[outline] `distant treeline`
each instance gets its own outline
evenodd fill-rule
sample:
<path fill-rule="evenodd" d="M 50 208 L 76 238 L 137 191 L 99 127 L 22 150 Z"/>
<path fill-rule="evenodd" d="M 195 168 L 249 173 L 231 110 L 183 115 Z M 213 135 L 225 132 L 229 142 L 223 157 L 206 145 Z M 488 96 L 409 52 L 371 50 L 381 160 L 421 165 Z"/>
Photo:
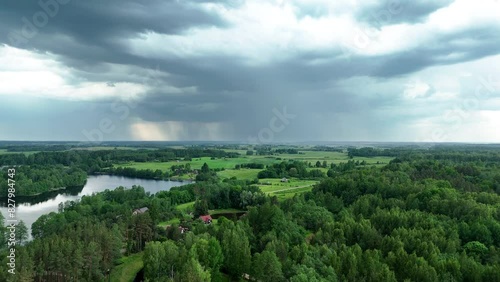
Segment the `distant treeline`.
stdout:
<path fill-rule="evenodd" d="M 235 169 L 245 168 L 252 169 L 264 169 L 264 164 L 254 163 L 247 163 L 245 164 L 239 164 L 235 165 Z"/>
<path fill-rule="evenodd" d="M 316 146 L 308 150 L 313 151 L 319 151 L 336 152 L 343 152 L 344 150 L 345 149 L 335 147 L 323 146 Z"/>
<path fill-rule="evenodd" d="M 235 152 L 226 152 L 222 150 L 207 149 L 191 148 L 186 149 L 172 149 L 150 150 L 102 150 L 98 151 L 82 150 L 75 150 L 59 152 L 40 152 L 27 156 L 24 154 L 8 154 L 0 155 L 0 166 L 13 165 L 55 165 L 60 164 L 66 166 L 78 166 L 82 169 L 90 173 L 96 172 L 105 167 L 110 167 L 112 163 L 121 162 L 150 162 L 155 161 L 164 162 L 173 160 L 205 157 L 224 158 L 234 158 L 240 155 Z"/>
<path fill-rule="evenodd" d="M 29 152 L 38 151 L 63 151 L 68 150 L 74 146 L 68 145 L 28 145 L 26 146 L 7 146 L 3 148 L 10 152 L 24 152 L 31 151 Z"/>
<path fill-rule="evenodd" d="M 112 175 L 125 176 L 125 177 L 145 179 L 154 179 L 159 180 L 164 179 L 168 179 L 169 175 L 168 172 L 163 172 L 159 169 L 155 170 L 148 169 L 140 170 L 134 168 L 128 167 L 118 167 L 116 168 L 112 167 L 106 171 L 108 173 Z"/>
<path fill-rule="evenodd" d="M 352 147 L 347 149 L 349 158 L 350 157 L 366 157 L 387 156 L 394 156 L 399 153 L 397 151 L 393 149 L 382 149 L 370 147 L 358 148 L 352 148 Z"/>
<path fill-rule="evenodd" d="M 439 160 L 447 160 L 457 162 L 468 162 L 472 161 L 491 162 L 496 162 L 500 161 L 500 151 L 495 149 L 500 146 L 494 145 L 488 146 L 484 145 L 470 146 L 462 145 L 448 146 L 441 145 L 427 148 L 407 146 L 408 147 L 399 147 L 388 149 L 369 147 L 357 148 L 351 147 L 347 149 L 349 157 L 374 157 L 378 156 L 397 157 L 404 160 L 420 158 Z"/>
<path fill-rule="evenodd" d="M 288 148 L 290 149 L 275 149 L 274 152 L 278 154 L 299 154 L 299 151 L 296 149 Z"/>
<path fill-rule="evenodd" d="M 258 173 L 258 178 L 280 178 L 287 177 L 308 178 L 320 178 L 325 176 L 324 172 L 318 169 L 307 170 L 309 166 L 307 163 L 299 161 L 291 161 L 285 162 L 285 161 L 278 164 L 273 164 L 269 166 L 264 170 Z"/>

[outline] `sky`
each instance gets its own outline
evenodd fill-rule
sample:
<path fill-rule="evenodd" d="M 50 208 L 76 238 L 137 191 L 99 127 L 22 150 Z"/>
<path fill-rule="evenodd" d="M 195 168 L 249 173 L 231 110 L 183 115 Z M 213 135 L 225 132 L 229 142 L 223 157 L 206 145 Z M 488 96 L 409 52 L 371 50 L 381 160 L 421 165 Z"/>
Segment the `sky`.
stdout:
<path fill-rule="evenodd" d="M 344 0 L 250 0 L 139 0 L 62 0 L 16 1 L 5 0 L 0 2 L 0 140 L 103 141 L 123 140 L 146 141 L 180 141 L 189 140 L 250 142 L 254 143 L 324 141 L 500 142 L 500 0 L 471 1 L 467 0 Z"/>

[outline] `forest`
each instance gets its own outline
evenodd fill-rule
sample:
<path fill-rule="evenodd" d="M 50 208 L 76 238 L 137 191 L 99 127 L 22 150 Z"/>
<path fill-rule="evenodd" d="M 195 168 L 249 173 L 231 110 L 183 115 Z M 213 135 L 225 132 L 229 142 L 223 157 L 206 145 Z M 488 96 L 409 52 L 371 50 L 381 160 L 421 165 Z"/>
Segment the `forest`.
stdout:
<path fill-rule="evenodd" d="M 295 161 L 289 161 L 287 162 L 283 161 L 283 162 L 269 166 L 264 170 L 258 173 L 258 178 L 273 178 L 292 177 L 296 177 L 300 179 L 309 178 L 320 178 L 325 176 L 324 172 L 320 170 L 316 169 L 308 170 L 307 168 L 312 166 L 305 162 Z M 323 167 L 319 163 L 316 167 Z"/>
<path fill-rule="evenodd" d="M 48 166 L 34 165 L 32 166 L 21 166 L 16 168 L 16 196 L 32 196 L 41 194 L 50 191 L 64 189 L 68 187 L 84 186 L 87 176 L 86 172 L 76 167 L 66 168 L 61 165 Z M 2 169 L 2 176 L 0 179 L 0 196 L 6 197 L 9 187 L 7 168 Z"/>
<path fill-rule="evenodd" d="M 0 281 L 58 281 L 105 281 L 123 259 L 137 255 L 142 258 L 144 278 L 148 281 L 394 281 L 500 281 L 500 183 L 499 150 L 486 148 L 441 148 L 394 151 L 395 159 L 383 166 L 368 166 L 352 161 L 329 165 L 328 171 L 310 191 L 282 200 L 264 194 L 252 182 L 232 179 L 221 181 L 207 165 L 201 175 L 208 175 L 204 181 L 149 195 L 140 186 L 129 189 L 121 187 L 91 196 L 84 196 L 80 201 L 61 204 L 59 212 L 41 216 L 32 226 L 33 241 L 17 244 L 16 277 L 7 277 L 3 268 Z M 296 178 L 307 172 L 306 164 L 291 160 L 266 167 L 265 173 L 274 172 L 280 177 L 297 169 Z M 220 217 L 208 225 L 196 217 L 218 209 L 234 209 L 246 211 L 242 217 Z M 148 207 L 147 212 L 133 216 L 134 209 Z M 6 250 L 2 250 L 2 268 L 7 266 Z M 187 203 L 193 203 L 191 210 L 180 209 Z M 161 227 L 160 222 L 171 222 Z"/>

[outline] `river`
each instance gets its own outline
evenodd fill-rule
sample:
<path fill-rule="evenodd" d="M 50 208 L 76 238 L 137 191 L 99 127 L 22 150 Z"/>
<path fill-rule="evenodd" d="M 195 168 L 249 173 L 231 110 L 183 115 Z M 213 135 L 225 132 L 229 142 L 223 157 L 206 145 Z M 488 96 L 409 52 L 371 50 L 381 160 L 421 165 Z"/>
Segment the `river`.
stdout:
<path fill-rule="evenodd" d="M 23 220 L 28 228 L 31 237 L 31 226 L 41 215 L 53 212 L 57 212 L 59 203 L 69 201 L 75 201 L 86 195 L 91 195 L 92 193 L 101 192 L 107 189 L 114 189 L 120 186 L 130 188 L 134 185 L 143 186 L 145 191 L 153 194 L 160 191 L 169 190 L 173 187 L 185 185 L 193 182 L 186 181 L 182 182 L 178 181 L 150 180 L 130 178 L 118 176 L 100 175 L 98 176 L 89 176 L 84 187 L 74 188 L 59 191 L 55 191 L 38 196 L 21 198 L 16 198 L 16 220 Z M 6 201 L 1 201 L 1 205 L 0 210 L 5 219 L 9 219 L 6 205 Z"/>

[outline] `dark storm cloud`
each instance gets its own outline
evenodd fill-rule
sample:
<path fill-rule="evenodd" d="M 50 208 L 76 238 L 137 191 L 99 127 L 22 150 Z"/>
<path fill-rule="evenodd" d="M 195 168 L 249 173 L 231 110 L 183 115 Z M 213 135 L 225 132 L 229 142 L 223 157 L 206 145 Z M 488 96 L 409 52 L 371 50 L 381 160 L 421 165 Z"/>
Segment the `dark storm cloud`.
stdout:
<path fill-rule="evenodd" d="M 155 32 L 163 34 L 178 34 L 191 27 L 210 26 L 225 26 L 225 22 L 217 16 L 206 12 L 198 7 L 198 1 L 165 1 L 159 0 L 137 1 L 120 1 L 116 0 L 100 1 L 71 1 L 67 4 L 63 5 L 54 0 L 44 0 L 40 2 L 53 4 L 44 8 L 35 1 L 2 1 L 0 16 L 2 23 L 0 27 L 0 43 L 8 44 L 16 47 L 41 51 L 47 51 L 63 56 L 69 65 L 80 68 L 106 62 L 122 64 L 144 64 L 148 63 L 126 53 L 122 40 L 136 37 L 145 32 Z M 37 13 L 49 14 L 47 24 L 37 27 L 35 20 Z M 36 32 L 33 32 L 33 25 Z"/>
<path fill-rule="evenodd" d="M 59 34 L 68 36 L 82 44 L 91 46 L 111 44 L 114 40 L 130 37 L 146 31 L 153 31 L 158 33 L 171 34 L 179 33 L 190 27 L 196 26 L 225 25 L 222 19 L 207 13 L 196 7 L 199 1 L 168 1 L 158 0 L 136 1 L 129 0 L 121 1 L 116 0 L 98 1 L 74 1 L 64 5 L 60 4 L 52 5 L 39 5 L 37 1 L 3 1 L 0 13 L 2 20 L 2 42 L 9 44 L 5 35 L 13 31 L 19 31 L 26 23 L 21 19 L 26 18 L 32 23 L 37 12 L 44 11 L 50 15 L 48 23 L 39 29 L 39 36 L 53 36 Z M 55 0 L 43 0 L 39 3 L 59 3 Z"/>
<path fill-rule="evenodd" d="M 426 45 L 422 45 L 412 50 L 395 53 L 379 58 L 378 68 L 377 66 L 370 75 L 374 76 L 389 77 L 415 72 L 435 65 L 444 65 L 455 64 L 475 60 L 500 53 L 500 37 L 492 36 L 499 31 L 492 28 L 472 28 L 460 32 L 444 36 L 436 40 L 432 44 Z M 462 43 L 465 40 L 470 42 L 466 44 Z"/>
<path fill-rule="evenodd" d="M 374 27 L 378 28 L 387 25 L 402 23 L 412 23 L 423 22 L 430 14 L 439 9 L 447 6 L 453 2 L 453 0 L 422 0 L 418 1 L 406 0 L 383 0 L 364 7 L 356 14 L 357 19 L 367 23 Z"/>
<path fill-rule="evenodd" d="M 190 28 L 214 26 L 227 29 L 231 25 L 215 14 L 202 10 L 199 6 L 200 1 L 134 1 L 130 0 L 86 1 L 73 0 L 66 5 L 60 5 L 58 13 L 32 38 L 15 46 L 26 49 L 54 53 L 64 65 L 72 68 L 75 76 L 92 82 L 103 81 L 111 84 L 125 81 L 145 84 L 151 88 L 132 111 L 142 120 L 156 122 L 170 121 L 189 122 L 229 122 L 235 125 L 233 135 L 240 139 L 258 133 L 260 129 L 267 126 L 275 108 L 282 111 L 284 107 L 299 117 L 279 136 L 291 139 L 313 140 L 332 133 L 324 132 L 323 123 L 347 140 L 352 133 L 344 125 L 350 118 L 353 128 L 368 127 L 366 134 L 374 136 L 391 122 L 373 113 L 373 109 L 396 106 L 401 101 L 391 96 L 378 95 L 370 89 L 356 88 L 359 92 L 348 91 L 338 86 L 338 82 L 353 77 L 391 78 L 403 76 L 435 65 L 454 64 L 498 54 L 500 43 L 496 30 L 489 28 L 471 28 L 435 39 L 432 43 L 385 55 L 361 56 L 354 53 L 347 57 L 341 46 L 333 46 L 327 50 L 295 52 L 285 60 L 265 64 L 249 65 L 240 56 L 208 53 L 191 58 L 179 56 L 147 57 L 131 53 L 126 41 L 138 37 L 147 32 L 182 35 Z M 399 1 L 400 7 L 390 5 L 398 0 L 386 0 L 362 10 L 354 17 L 377 28 L 389 24 L 422 22 L 431 13 L 447 5 L 452 1 Z M 0 43 L 11 44 L 9 36 L 23 28 L 23 16 L 31 20 L 33 15 L 42 10 L 36 1 L 3 1 L 0 11 Z M 308 16 L 317 18 L 327 15 L 324 9 L 305 5 L 295 12 L 300 17 Z M 105 116 L 110 107 L 101 105 L 89 112 L 93 115 Z M 225 1 L 228 9 L 236 9 L 244 2 L 239 0 Z M 117 71 L 106 63 L 117 64 L 125 69 Z M 466 45 L 460 43 L 464 38 L 471 42 Z M 64 112 L 58 103 L 56 112 Z M 220 1 L 201 1 L 216 3 Z"/>
<path fill-rule="evenodd" d="M 462 47 L 453 45 L 449 38 L 444 38 L 431 45 L 386 56 L 377 57 L 369 61 L 355 56 L 348 60 L 341 58 L 342 52 L 303 53 L 297 55 L 288 61 L 275 65 L 271 68 L 261 69 L 245 66 L 236 58 L 210 55 L 194 60 L 187 60 L 183 58 L 157 58 L 149 59 L 128 53 L 122 40 L 137 37 L 141 32 L 152 31 L 163 34 L 178 34 L 191 27 L 206 26 L 228 26 L 225 22 L 216 15 L 207 13 L 196 7 L 195 1 L 189 2 L 152 0 L 147 1 L 72 1 L 65 6 L 60 5 L 60 10 L 47 26 L 40 29 L 40 34 L 28 41 L 25 47 L 58 54 L 67 65 L 81 71 L 81 75 L 96 80 L 109 78 L 101 76 L 100 65 L 105 62 L 135 66 L 148 69 L 155 69 L 172 74 L 169 80 L 169 84 L 180 87 L 196 86 L 202 91 L 209 93 L 219 91 L 241 91 L 254 92 L 263 84 L 269 85 L 276 81 L 286 81 L 299 87 L 306 85 L 321 88 L 320 83 L 357 75 L 394 76 L 415 71 L 437 64 L 456 63 L 493 54 L 497 51 L 495 47 L 498 42 L 489 30 L 470 31 L 456 35 L 456 39 L 475 37 L 482 33 L 485 37 L 477 40 L 475 46 Z M 18 30 L 22 25 L 21 17 L 28 17 L 41 10 L 40 6 L 34 2 L 16 1 L 7 1 L 0 13 L 2 20 L 0 42 L 9 44 L 8 32 Z M 415 3 L 408 1 L 399 1 L 400 5 L 413 16 L 425 15 L 449 3 L 449 1 L 427 1 Z M 381 2 L 375 7 L 368 7 L 361 17 L 383 8 L 391 7 L 395 0 Z M 464 51 L 463 55 L 447 60 L 442 58 L 449 50 Z M 242 1 L 226 1 L 230 6 L 237 7 Z M 328 61 L 320 64 L 310 64 L 317 59 Z M 314 8 L 309 7 L 305 12 Z"/>

